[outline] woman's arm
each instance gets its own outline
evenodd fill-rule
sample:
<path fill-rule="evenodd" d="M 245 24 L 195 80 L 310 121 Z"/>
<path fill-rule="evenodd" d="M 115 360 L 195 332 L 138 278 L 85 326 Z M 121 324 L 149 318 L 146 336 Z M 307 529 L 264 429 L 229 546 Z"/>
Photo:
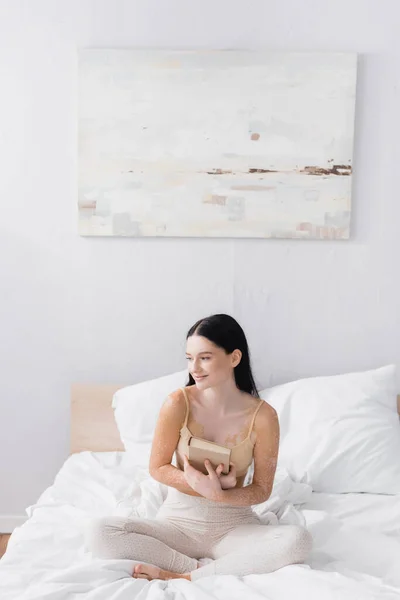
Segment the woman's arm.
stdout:
<path fill-rule="evenodd" d="M 180 430 L 184 421 L 186 412 L 186 403 L 182 393 L 178 390 L 168 396 L 161 408 L 157 422 L 154 435 L 150 459 L 149 468 L 150 475 L 156 480 L 168 486 L 173 487 L 186 494 L 196 496 L 202 496 L 191 487 L 187 483 L 184 472 L 172 465 L 171 461 L 179 440 Z"/>
<path fill-rule="evenodd" d="M 242 488 L 237 488 L 222 490 L 214 499 L 222 503 L 226 503 L 238 506 L 243 506 L 259 504 L 267 500 L 271 495 L 277 463 L 280 433 L 278 417 L 274 408 L 265 403 L 260 409 L 256 417 L 254 429 L 257 435 L 254 450 L 254 472 L 252 484 Z"/>

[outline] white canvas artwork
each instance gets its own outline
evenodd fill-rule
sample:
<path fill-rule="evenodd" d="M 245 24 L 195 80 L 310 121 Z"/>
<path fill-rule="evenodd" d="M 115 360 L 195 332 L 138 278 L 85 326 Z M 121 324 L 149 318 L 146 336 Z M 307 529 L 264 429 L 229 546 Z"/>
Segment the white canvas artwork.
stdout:
<path fill-rule="evenodd" d="M 150 236 L 347 239 L 350 232 L 352 161 L 356 87 L 357 55 L 344 53 L 295 53 L 246 51 L 155 51 L 86 49 L 79 53 L 79 234 L 87 236 Z"/>

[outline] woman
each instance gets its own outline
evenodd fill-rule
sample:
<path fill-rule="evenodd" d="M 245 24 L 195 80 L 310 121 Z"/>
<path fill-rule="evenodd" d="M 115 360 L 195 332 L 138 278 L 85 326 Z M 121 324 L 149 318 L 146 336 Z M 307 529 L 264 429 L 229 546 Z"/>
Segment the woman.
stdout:
<path fill-rule="evenodd" d="M 226 314 L 218 314 L 197 321 L 187 334 L 187 354 L 189 377 L 187 386 L 170 394 L 161 408 L 154 435 L 149 470 L 154 479 L 168 486 L 168 494 L 155 519 L 126 519 L 119 517 L 99 519 L 92 523 L 89 538 L 89 545 L 94 555 L 104 558 L 131 559 L 151 564 L 137 564 L 132 572 L 134 578 L 159 579 L 184 578 L 193 581 L 213 574 L 234 574 L 240 576 L 256 573 L 268 573 L 290 564 L 304 562 L 313 543 L 309 531 L 297 526 L 263 526 L 250 506 L 264 502 L 270 497 L 276 469 L 279 443 L 279 425 L 276 411 L 259 397 L 252 374 L 246 336 L 237 321 Z M 231 462 L 228 474 L 222 474 L 223 464 L 214 469 L 206 460 L 206 475 L 195 469 L 187 459 L 189 441 L 192 435 L 231 448 Z M 253 483 L 244 487 L 246 474 L 254 459 Z M 177 467 L 170 464 L 176 451 Z"/>

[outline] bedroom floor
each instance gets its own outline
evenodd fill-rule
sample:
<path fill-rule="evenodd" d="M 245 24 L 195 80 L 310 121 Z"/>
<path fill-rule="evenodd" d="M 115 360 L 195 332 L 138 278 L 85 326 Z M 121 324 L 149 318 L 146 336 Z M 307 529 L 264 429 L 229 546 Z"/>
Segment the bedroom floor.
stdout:
<path fill-rule="evenodd" d="M 6 550 L 9 538 L 10 538 L 10 534 L 0 534 L 0 558 L 3 556 Z"/>

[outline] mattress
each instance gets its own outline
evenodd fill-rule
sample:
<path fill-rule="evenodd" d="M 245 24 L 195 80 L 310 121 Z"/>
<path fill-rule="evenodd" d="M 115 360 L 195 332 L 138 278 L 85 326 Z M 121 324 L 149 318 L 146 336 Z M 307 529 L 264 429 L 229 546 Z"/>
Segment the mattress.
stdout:
<path fill-rule="evenodd" d="M 180 600 L 186 599 L 259 600 L 264 597 L 273 600 L 400 600 L 400 497 L 368 494 L 315 494 L 308 485 L 293 482 L 285 470 L 278 468 L 271 499 L 255 508 L 265 524 L 286 523 L 306 524 L 314 538 L 314 548 L 306 564 L 288 566 L 273 573 L 262 575 L 251 575 L 240 578 L 234 575 L 208 577 L 192 583 L 182 579 L 150 582 L 131 578 L 134 560 L 104 560 L 93 558 L 84 545 L 84 527 L 90 518 L 109 515 L 135 516 L 154 518 L 165 497 L 166 488 L 150 478 L 139 456 L 121 452 L 94 453 L 84 452 L 70 456 L 58 473 L 52 486 L 46 489 L 35 504 L 27 508 L 27 521 L 12 534 L 6 554 L 0 562 L 0 600 L 136 600 L 165 598 Z"/>

